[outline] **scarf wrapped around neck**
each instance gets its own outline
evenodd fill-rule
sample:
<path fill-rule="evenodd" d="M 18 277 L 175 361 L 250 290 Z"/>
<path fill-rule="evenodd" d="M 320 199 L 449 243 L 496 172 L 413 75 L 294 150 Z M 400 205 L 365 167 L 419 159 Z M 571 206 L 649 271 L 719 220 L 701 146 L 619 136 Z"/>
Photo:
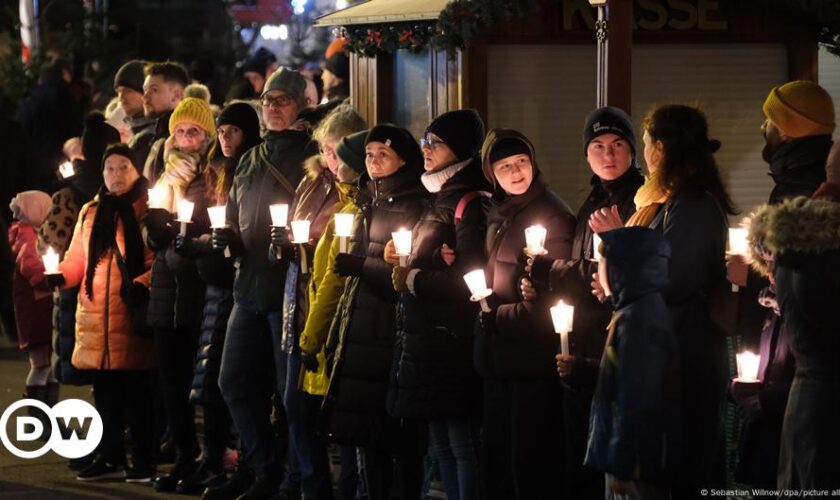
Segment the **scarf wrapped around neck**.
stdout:
<path fill-rule="evenodd" d="M 118 196 L 110 194 L 103 184 L 97 196 L 99 201 L 93 223 L 89 243 L 85 285 L 85 292 L 89 298 L 93 299 L 93 284 L 96 267 L 104 255 L 116 245 L 117 225 L 122 221 L 124 237 L 124 257 L 127 268 L 132 278 L 139 276 L 145 270 L 144 253 L 144 245 L 140 228 L 134 210 L 133 203 L 146 194 L 149 182 L 144 178 L 140 178 L 134 184 L 131 190 L 124 194 Z"/>
<path fill-rule="evenodd" d="M 669 200 L 669 193 L 661 186 L 660 177 L 657 170 L 647 177 L 644 184 L 638 190 L 634 198 L 634 203 L 636 206 L 636 211 L 626 222 L 625 227 L 638 226 L 647 227 L 654 219 L 663 205 Z"/>
<path fill-rule="evenodd" d="M 165 156 L 165 169 L 158 180 L 155 186 L 165 188 L 162 207 L 173 213 L 177 212 L 178 203 L 183 199 L 186 189 L 199 173 L 203 154 L 199 152 L 189 153 L 173 148 Z"/>

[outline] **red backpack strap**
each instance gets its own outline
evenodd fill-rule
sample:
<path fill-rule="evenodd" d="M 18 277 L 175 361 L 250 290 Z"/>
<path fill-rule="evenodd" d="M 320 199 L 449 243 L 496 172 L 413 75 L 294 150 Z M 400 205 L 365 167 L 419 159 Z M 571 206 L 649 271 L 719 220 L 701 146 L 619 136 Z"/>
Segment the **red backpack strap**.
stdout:
<path fill-rule="evenodd" d="M 457 225 L 463 217 L 463 214 L 468 204 L 475 199 L 481 197 L 490 198 L 492 195 L 488 191 L 473 191 L 465 193 L 459 201 L 456 207 L 454 217 L 454 221 Z"/>

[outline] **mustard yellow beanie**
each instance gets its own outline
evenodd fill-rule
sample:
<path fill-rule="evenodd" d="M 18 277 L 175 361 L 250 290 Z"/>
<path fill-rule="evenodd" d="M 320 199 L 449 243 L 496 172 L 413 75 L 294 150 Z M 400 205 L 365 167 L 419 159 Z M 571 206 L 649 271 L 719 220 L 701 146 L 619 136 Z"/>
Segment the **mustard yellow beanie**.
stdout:
<path fill-rule="evenodd" d="M 790 82 L 771 90 L 763 106 L 764 115 L 775 124 L 785 135 L 795 138 L 818 135 L 831 135 L 835 128 L 835 116 L 832 98 L 825 89 L 813 82 L 800 80 Z"/>
<path fill-rule="evenodd" d="M 181 123 L 188 123 L 196 125 L 207 133 L 210 138 L 215 137 L 216 133 L 215 119 L 212 110 L 207 102 L 201 99 L 190 97 L 186 97 L 178 104 L 170 117 L 169 124 L 169 130 L 170 134 L 174 133 L 175 126 Z"/>

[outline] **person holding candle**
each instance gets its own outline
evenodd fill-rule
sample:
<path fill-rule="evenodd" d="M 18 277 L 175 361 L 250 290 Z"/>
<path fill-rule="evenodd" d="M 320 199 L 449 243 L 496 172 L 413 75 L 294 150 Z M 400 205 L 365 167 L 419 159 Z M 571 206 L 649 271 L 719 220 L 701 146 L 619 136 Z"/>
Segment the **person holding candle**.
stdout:
<path fill-rule="evenodd" d="M 564 480 L 558 480 L 558 471 L 563 471 L 562 445 L 562 391 L 553 360 L 560 344 L 551 323 L 548 298 L 544 295 L 532 300 L 523 300 L 519 290 L 520 279 L 525 276 L 525 229 L 538 224 L 546 228 L 547 236 L 544 246 L 549 259 L 567 259 L 571 256 L 575 219 L 567 205 L 549 189 L 537 166 L 533 145 L 522 133 L 508 129 L 495 129 L 488 134 L 481 149 L 484 177 L 493 184 L 492 207 L 488 216 L 485 271 L 493 294 L 486 298 L 490 311 L 481 313 L 479 330 L 475 343 L 475 365 L 483 379 L 483 428 L 481 447 L 481 473 L 484 499 L 556 499 L 562 495 Z"/>
<path fill-rule="evenodd" d="M 606 474 L 606 498 L 670 499 L 670 486 L 678 470 L 680 451 L 680 436 L 678 348 L 671 315 L 662 293 L 668 282 L 670 246 L 660 232 L 642 227 L 628 227 L 600 233 L 603 242 L 598 277 L 613 311 L 592 404 L 590 430 L 585 464 Z"/>
<path fill-rule="evenodd" d="M 192 409 L 189 404 L 189 394 L 198 339 L 200 335 L 206 290 L 193 259 L 184 257 L 176 252 L 173 243 L 176 230 L 172 212 L 182 212 L 186 203 L 193 204 L 190 221 L 181 221 L 182 232 L 186 229 L 188 237 L 209 233 L 207 190 L 203 173 L 206 167 L 208 151 L 215 138 L 216 129 L 211 109 L 204 100 L 186 97 L 176 107 L 169 119 L 170 137 L 166 140 L 164 157 L 165 165 L 154 188 L 163 192 L 161 206 L 150 208 L 145 218 L 148 245 L 155 252 L 148 310 L 149 325 L 154 329 L 160 384 L 169 431 L 175 447 L 175 464 L 172 470 L 156 479 L 154 487 L 158 492 L 174 491 L 179 481 L 192 474 L 196 467 L 195 458 L 199 455 Z"/>
<path fill-rule="evenodd" d="M 335 148 L 341 137 L 366 128 L 365 120 L 348 104 L 336 107 L 313 131 L 313 139 L 319 143 L 320 154 L 310 157 L 304 164 L 305 176 L 298 185 L 290 212 L 292 225 L 299 221 L 309 221 L 309 241 L 291 247 L 289 239 L 292 235 L 283 228 L 272 227 L 272 244 L 276 247 L 287 247 L 283 255 L 300 259 L 290 263 L 286 275 L 283 312 L 289 320 L 283 323 L 281 347 L 288 356 L 287 380 L 283 400 L 287 414 L 291 444 L 290 450 L 297 455 L 302 493 L 306 498 L 321 499 L 332 498 L 326 443 L 317 433 L 315 425 L 325 387 L 317 394 L 313 395 L 301 389 L 301 360 L 310 371 L 317 371 L 317 352 L 310 354 L 296 349 L 310 309 L 310 288 L 317 283 L 312 271 L 313 267 L 318 267 L 320 280 L 326 270 L 325 263 L 312 262 L 316 249 L 312 242 L 317 242 L 332 231 L 333 214 L 340 204 L 336 176 L 340 161 L 335 153 Z M 333 240 L 330 233 L 327 241 Z M 323 253 L 317 257 L 324 258 Z"/>
<path fill-rule="evenodd" d="M 276 494 L 281 478 L 281 458 L 277 455 L 269 411 L 272 394 L 284 392 L 288 357 L 280 348 L 283 292 L 288 261 L 272 262 L 267 256 L 271 243 L 271 203 L 291 204 L 297 186 L 304 175 L 302 163 L 316 152 L 315 146 L 307 132 L 291 128 L 304 106 L 305 78 L 286 67 L 274 72 L 266 83 L 262 96 L 262 113 L 268 130 L 263 143 L 245 152 L 236 170 L 227 204 L 226 228 L 213 228 L 212 238 L 214 249 L 229 247 L 237 267 L 234 283 L 234 305 L 230 316 L 222 357 L 219 385 L 239 435 L 242 452 L 238 470 L 222 486 L 205 490 L 205 498 L 232 498 L 247 492 L 252 498 L 266 498 Z M 290 453 L 290 468 L 295 465 Z M 291 485 L 295 485 L 295 477 L 290 477 Z"/>
<path fill-rule="evenodd" d="M 177 483 L 176 491 L 180 493 L 202 493 L 205 488 L 220 485 L 225 479 L 222 462 L 226 447 L 230 440 L 230 417 L 219 388 L 218 381 L 227 323 L 233 304 L 233 288 L 234 269 L 232 261 L 212 248 L 210 228 L 205 228 L 201 234 L 177 235 L 174 242 L 175 253 L 194 261 L 198 273 L 206 288 L 200 334 L 195 359 L 189 402 L 194 405 L 201 405 L 204 410 L 204 443 L 202 460 L 191 474 L 185 476 Z M 238 102 L 224 108 L 216 121 L 217 130 L 216 141 L 209 151 L 207 164 L 203 171 L 205 188 L 204 197 L 209 207 L 221 207 L 223 223 L 225 209 L 236 166 L 244 153 L 261 142 L 258 115 L 250 104 Z"/>
<path fill-rule="evenodd" d="M 144 67 L 143 98 L 144 113 L 146 117 L 155 119 L 154 131 L 146 157 L 137 159 L 143 176 L 154 186 L 165 165 L 164 155 L 166 151 L 165 142 L 171 133 L 169 123 L 171 115 L 184 96 L 184 89 L 189 83 L 187 71 L 180 63 L 167 61 L 149 63 Z M 142 154 L 138 148 L 137 154 Z"/>
<path fill-rule="evenodd" d="M 329 420 L 327 432 L 337 443 L 362 447 L 369 498 L 375 500 L 390 498 L 392 481 L 398 483 L 401 498 L 419 498 L 421 487 L 424 426 L 410 420 L 401 421 L 387 413 L 386 404 L 396 331 L 395 309 L 397 296 L 391 281 L 392 266 L 383 260 L 384 249 L 394 231 L 401 227 L 411 227 L 417 222 L 426 203 L 426 192 L 420 181 L 423 159 L 417 143 L 407 130 L 388 124 L 380 124 L 370 130 L 365 140 L 366 173 L 361 175 L 356 203 L 361 213 L 356 219 L 348 253 L 339 253 L 335 258 L 334 271 L 338 276 L 349 277 L 336 317 L 337 343 L 328 393 Z M 397 477 L 392 477 L 394 456 L 397 463 Z"/>
<path fill-rule="evenodd" d="M 840 487 L 840 461 L 837 456 L 840 439 L 837 422 L 840 417 L 840 379 L 835 354 L 840 348 L 837 333 L 840 329 L 840 317 L 835 313 L 840 296 L 840 237 L 837 232 L 840 222 L 840 197 L 821 196 L 815 199 L 797 198 L 775 205 L 762 205 L 751 219 L 750 234 L 752 265 L 759 273 L 772 276 L 777 292 L 776 297 L 796 367 L 784 414 L 776 487 L 785 490 L 818 489 L 835 489 Z"/>
<path fill-rule="evenodd" d="M 148 299 L 153 253 L 143 245 L 141 220 L 146 208 L 147 181 L 138 175 L 130 148 L 122 143 L 108 146 L 103 155 L 104 184 L 95 198 L 83 206 L 69 247 L 59 268 L 61 274 L 47 274 L 46 279 L 49 286 L 67 288 L 80 286 L 76 319 L 76 343 L 72 358 L 73 367 L 92 371 L 95 405 L 103 420 L 103 436 L 93 463 L 78 474 L 77 479 L 85 481 L 116 477 L 125 463 L 124 438 L 125 423 L 130 427 L 133 440 L 132 467 L 125 470 L 125 481 L 130 482 L 150 482 L 154 473 L 152 370 L 155 365 L 153 340 L 147 336 L 133 330 L 132 308 Z"/>
<path fill-rule="evenodd" d="M 736 212 L 723 185 L 714 155 L 721 143 L 708 139 L 708 125 L 705 115 L 698 108 L 682 105 L 664 105 L 652 109 L 643 120 L 645 161 L 650 174 L 634 198 L 637 210 L 625 225 L 648 227 L 661 231 L 671 245 L 670 282 L 663 293 L 670 310 L 679 342 L 682 363 L 681 384 L 682 428 L 694 429 L 683 438 L 682 472 L 674 493 L 681 498 L 697 498 L 701 489 L 722 486 L 724 478 L 723 422 L 721 416 L 728 376 L 728 366 L 724 335 L 712 319 L 709 297 L 716 293 L 730 293 L 725 280 L 725 253 L 728 215 Z M 599 233 L 623 226 L 616 209 L 595 211 L 590 219 L 591 229 Z M 603 299 L 603 292 L 596 282 L 592 293 Z"/>
<path fill-rule="evenodd" d="M 478 457 L 481 402 L 481 381 L 472 364 L 473 328 L 479 304 L 468 302 L 470 292 L 463 278 L 466 273 L 483 266 L 487 211 L 490 186 L 482 173 L 479 152 L 485 134 L 483 121 L 474 109 L 445 112 L 430 123 L 421 142 L 425 169 L 421 181 L 430 195 L 430 201 L 413 229 L 413 247 L 406 266 L 402 266 L 391 242 L 386 246 L 385 260 L 394 266 L 392 278 L 395 290 L 400 292 L 401 327 L 396 352 L 396 383 L 392 384 L 391 411 L 402 418 L 428 421 L 432 450 L 438 458 L 448 499 L 472 500 L 478 496 Z M 446 265 L 440 254 L 442 248 L 452 249 L 457 256 L 453 266 Z"/>
<path fill-rule="evenodd" d="M 15 261 L 12 291 L 13 295 L 15 318 L 17 325 L 19 349 L 27 351 L 30 367 L 26 380 L 24 397 L 39 400 L 51 406 L 58 401 L 58 384 L 51 369 L 52 295 L 40 287 L 44 279 L 43 271 L 45 266 L 38 254 L 37 230 L 49 212 L 51 205 L 51 200 L 48 194 L 40 191 L 24 191 L 16 195 L 9 205 L 15 219 L 8 231 L 8 239 Z"/>
<path fill-rule="evenodd" d="M 592 190 L 578 212 L 571 260 L 553 260 L 544 256 L 535 256 L 527 268 L 532 285 L 523 284 L 528 293 L 540 293 L 562 298 L 575 307 L 574 327 L 569 343 L 571 352 L 567 355 L 557 354 L 557 367 L 565 388 L 563 403 L 566 444 L 567 491 L 574 498 L 594 498 L 603 494 L 603 476 L 590 468 L 582 466 L 588 438 L 590 408 L 611 311 L 591 294 L 591 275 L 597 271 L 596 246 L 597 235 L 587 223 L 594 212 L 615 205 L 623 222 L 627 220 L 635 210 L 633 197 L 644 180 L 636 164 L 636 139 L 630 117 L 620 109 L 608 106 L 594 110 L 586 119 L 583 134 L 584 153 L 593 175 L 591 180 Z"/>

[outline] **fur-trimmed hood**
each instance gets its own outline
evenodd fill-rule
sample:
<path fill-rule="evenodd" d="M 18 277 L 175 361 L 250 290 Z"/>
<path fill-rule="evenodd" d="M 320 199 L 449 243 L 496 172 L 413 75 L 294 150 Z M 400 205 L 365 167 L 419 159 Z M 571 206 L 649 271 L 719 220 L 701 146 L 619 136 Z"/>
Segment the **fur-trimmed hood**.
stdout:
<path fill-rule="evenodd" d="M 306 159 L 304 163 L 304 170 L 306 177 L 312 180 L 316 179 L 319 176 L 326 170 L 328 170 L 328 167 L 319 153 Z"/>
<path fill-rule="evenodd" d="M 840 249 L 840 203 L 819 199 L 810 199 L 803 196 L 775 205 L 763 205 L 751 217 L 749 232 L 749 240 L 753 267 L 759 272 L 766 275 L 772 273 L 773 265 L 773 256 L 789 252 L 808 254 L 817 254 Z"/>

